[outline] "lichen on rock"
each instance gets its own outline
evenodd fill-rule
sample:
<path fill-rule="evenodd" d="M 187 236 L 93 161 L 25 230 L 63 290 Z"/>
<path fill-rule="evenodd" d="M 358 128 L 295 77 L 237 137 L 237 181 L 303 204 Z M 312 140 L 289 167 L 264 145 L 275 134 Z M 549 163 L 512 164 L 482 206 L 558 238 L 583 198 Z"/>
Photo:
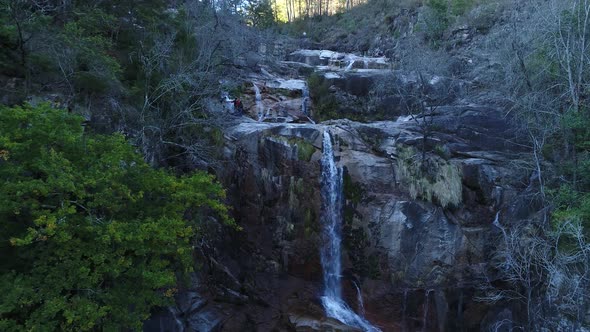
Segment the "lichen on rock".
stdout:
<path fill-rule="evenodd" d="M 414 199 L 421 198 L 429 202 L 436 202 L 443 207 L 460 205 L 462 198 L 462 179 L 458 167 L 436 155 L 429 155 L 423 160 L 414 148 L 410 147 L 403 147 L 398 149 L 398 153 L 396 173 L 397 182 L 406 188 L 410 195 Z"/>

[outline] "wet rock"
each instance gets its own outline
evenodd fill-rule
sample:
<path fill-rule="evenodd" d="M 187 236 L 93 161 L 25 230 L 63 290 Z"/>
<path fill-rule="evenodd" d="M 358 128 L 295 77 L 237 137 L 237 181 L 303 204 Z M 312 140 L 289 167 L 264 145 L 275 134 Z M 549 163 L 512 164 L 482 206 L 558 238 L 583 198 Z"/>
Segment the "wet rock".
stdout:
<path fill-rule="evenodd" d="M 216 294 L 215 301 L 222 303 L 227 303 L 241 305 L 245 304 L 249 302 L 249 297 L 239 292 L 229 288 L 220 286 L 216 288 Z"/>
<path fill-rule="evenodd" d="M 346 325 L 335 319 L 326 317 L 323 309 L 317 302 L 309 302 L 307 303 L 299 301 L 290 307 L 287 316 L 287 325 L 292 329 L 296 331 L 307 332 L 323 331 L 340 332 L 360 332 L 360 329 Z"/>
<path fill-rule="evenodd" d="M 300 50 L 292 53 L 288 56 L 288 60 L 290 61 L 307 64 L 308 65 L 315 66 L 328 65 L 331 58 L 333 58 L 336 53 L 331 51 L 327 52 L 307 50 Z"/>
<path fill-rule="evenodd" d="M 332 85 L 343 91 L 355 96 L 367 96 L 373 87 L 374 84 L 390 74 L 390 71 L 384 70 L 368 70 L 366 71 L 360 71 L 336 73 L 328 72 L 324 75 L 325 79 Z"/>
<path fill-rule="evenodd" d="M 342 53 L 326 50 L 315 50 L 303 49 L 291 53 L 288 57 L 289 61 L 302 63 L 313 66 L 328 66 L 351 69 L 355 68 L 362 69 L 386 69 L 390 68 L 389 60 L 384 57 L 363 57 L 348 53 Z"/>
<path fill-rule="evenodd" d="M 147 332 L 181 332 L 184 328 L 183 324 L 177 320 L 173 313 L 168 310 L 163 310 L 153 315 L 149 319 L 144 322 L 142 327 L 142 331 Z"/>
<path fill-rule="evenodd" d="M 186 318 L 186 327 L 185 331 L 213 332 L 221 330 L 222 321 L 222 316 L 217 310 L 213 309 L 210 309 L 201 311 L 197 314 L 193 314 Z"/>
<path fill-rule="evenodd" d="M 180 311 L 186 315 L 190 315 L 197 312 L 205 306 L 209 302 L 206 298 L 202 296 L 196 291 L 189 290 L 181 293 L 177 295 L 176 300 L 177 306 Z"/>
<path fill-rule="evenodd" d="M 394 169 L 390 159 L 381 157 L 368 152 L 350 150 L 346 150 L 340 154 L 340 161 L 345 167 L 349 175 L 358 182 L 377 191 L 389 189 L 394 181 Z"/>
<path fill-rule="evenodd" d="M 306 289 L 306 299 L 317 299 L 322 272 L 319 258 L 321 211 L 319 188 L 322 131 L 331 130 L 334 140 L 334 150 L 337 164 L 344 169 L 345 186 L 343 274 L 347 283 L 356 282 L 362 291 L 368 318 L 388 330 L 398 329 L 404 306 L 391 296 L 403 287 L 412 289 L 423 298 L 407 307 L 415 311 L 412 317 L 407 317 L 407 324 L 424 325 L 425 303 L 428 298 L 428 329 L 442 330 L 449 326 L 458 326 L 457 305 L 473 311 L 473 315 L 481 320 L 487 314 L 488 306 L 474 304 L 467 295 L 459 302 L 455 288 L 466 294 L 471 291 L 464 280 L 475 280 L 482 275 L 488 260 L 487 254 L 494 248 L 494 233 L 491 224 L 498 210 L 507 218 L 530 217 L 530 210 L 518 212 L 526 205 L 515 200 L 521 189 L 522 175 L 512 171 L 508 165 L 522 150 L 515 142 L 500 139 L 515 133 L 499 109 L 474 105 L 440 106 L 432 119 L 433 128 L 426 147 L 430 159 L 456 167 L 460 179 L 461 203 L 443 209 L 436 201 L 428 202 L 413 195 L 398 177 L 400 152 L 410 146 L 417 152 L 421 150 L 422 134 L 418 121 L 410 117 L 401 117 L 396 121 L 362 123 L 346 120 L 335 120 L 320 124 L 280 124 L 247 122 L 227 129 L 226 157 L 237 164 L 224 170 L 217 175 L 228 187 L 229 199 L 236 208 L 235 217 L 245 230 L 240 239 L 257 250 L 257 269 L 266 275 L 242 300 L 232 302 L 250 305 L 253 292 L 271 304 L 273 296 L 261 296 L 270 289 L 259 286 L 286 275 L 299 281 L 273 290 L 274 294 L 297 297 Z M 334 325 L 319 313 L 282 310 L 289 312 L 287 325 L 296 330 L 308 331 L 344 328 Z M 344 290 L 347 301 L 355 301 L 356 294 L 349 284 Z M 467 317 L 469 310 L 463 308 L 461 317 Z M 386 308 L 380 303 L 394 303 Z M 242 263 L 243 269 L 253 269 Z M 253 274 L 248 270 L 244 276 Z"/>
<path fill-rule="evenodd" d="M 314 332 L 318 331 L 325 332 L 360 332 L 363 330 L 348 326 L 334 319 L 330 318 L 317 318 L 306 316 L 302 316 L 295 314 L 290 314 L 289 317 L 289 321 L 295 331 L 300 332 Z"/>
<path fill-rule="evenodd" d="M 182 312 L 178 307 L 174 307 L 161 310 L 152 316 L 149 320 L 145 321 L 142 330 L 145 332 L 183 332 L 188 331 L 211 332 L 219 331 L 223 320 L 223 315 L 215 309 L 209 307 L 201 308 L 191 312 Z"/>
<path fill-rule="evenodd" d="M 246 331 L 257 331 L 256 325 L 251 316 L 246 313 L 240 313 L 228 318 L 223 324 L 221 331 L 225 332 Z"/>
<path fill-rule="evenodd" d="M 395 278 L 406 283 L 421 285 L 442 286 L 449 280 L 450 272 L 453 268 L 457 252 L 462 245 L 462 237 L 458 226 L 450 223 L 439 208 L 420 205 L 414 202 L 391 201 L 379 212 L 380 235 L 378 246 L 384 249 L 387 256 L 388 264 L 392 271 L 396 271 Z"/>

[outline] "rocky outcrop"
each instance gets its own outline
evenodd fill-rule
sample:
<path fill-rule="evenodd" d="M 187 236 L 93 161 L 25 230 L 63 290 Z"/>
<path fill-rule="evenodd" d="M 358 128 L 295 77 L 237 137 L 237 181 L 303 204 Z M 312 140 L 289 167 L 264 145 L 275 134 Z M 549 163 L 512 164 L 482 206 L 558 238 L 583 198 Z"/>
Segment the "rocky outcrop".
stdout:
<path fill-rule="evenodd" d="M 509 317 L 511 312 L 474 301 L 479 282 L 484 276 L 499 233 L 492 221 L 500 215 L 507 223 L 529 218 L 536 210 L 534 203 L 523 195 L 529 174 L 512 167 L 524 150 L 516 131 L 498 108 L 457 102 L 466 83 L 390 70 L 386 58 L 364 58 L 332 52 L 304 50 L 292 53 L 280 68 L 295 77 L 284 78 L 263 68 L 242 85 L 246 113 L 256 120 L 258 108 L 270 111 L 258 121 L 245 118 L 238 124 L 225 129 L 222 164 L 215 172 L 226 188 L 233 215 L 243 230 L 204 229 L 217 242 L 205 244 L 196 260 L 202 263 L 190 290 L 179 293 L 176 307 L 151 323 L 183 327 L 200 331 L 356 331 L 326 316 L 320 302 L 322 275 L 320 259 L 321 199 L 320 191 L 322 135 L 326 130 L 331 132 L 336 162 L 343 170 L 345 200 L 342 224 L 342 274 L 344 299 L 356 311 L 364 310 L 366 319 L 384 331 L 435 331 L 478 328 L 481 322 L 493 322 L 495 317 Z M 375 87 L 386 79 L 391 92 L 383 109 L 390 121 L 363 123 L 341 119 L 314 124 L 304 111 L 306 82 L 298 74 L 302 69 L 318 71 L 330 87 L 329 91 L 350 100 L 370 100 Z M 436 106 L 427 115 L 401 116 L 417 87 L 421 87 Z M 316 106 L 310 103 L 311 115 Z M 440 101 L 432 96 L 444 96 Z"/>
<path fill-rule="evenodd" d="M 511 168 L 510 161 L 516 159 L 521 151 L 515 135 L 497 109 L 471 105 L 441 107 L 432 120 L 433 130 L 428 139 L 426 160 L 421 161 L 422 135 L 419 123 L 410 118 L 364 124 L 345 120 L 337 120 L 318 125 L 310 124 L 242 123 L 225 131 L 228 141 L 224 149 L 226 165 L 217 175 L 226 186 L 235 217 L 243 229 L 227 239 L 225 245 L 243 249 L 219 258 L 219 264 L 229 266 L 235 281 L 226 282 L 228 288 L 245 295 L 239 302 L 218 296 L 215 301 L 232 312 L 233 318 L 222 322 L 220 329 L 228 331 L 244 320 L 268 328 L 288 328 L 300 331 L 329 330 L 347 330 L 321 317 L 317 295 L 321 293 L 320 238 L 320 164 L 322 131 L 329 130 L 334 138 L 334 149 L 338 165 L 344 169 L 344 195 L 346 199 L 343 224 L 343 269 L 345 298 L 354 309 L 357 304 L 356 284 L 360 288 L 368 319 L 385 331 L 394 331 L 403 326 L 438 330 L 482 320 L 491 309 L 472 300 L 497 234 L 492 222 L 497 213 L 515 218 L 528 218 L 528 213 L 517 215 L 515 205 L 526 205 L 514 201 L 527 177 Z M 427 164 L 430 171 L 420 174 L 421 162 Z M 469 322 L 463 320 L 469 311 Z"/>
<path fill-rule="evenodd" d="M 398 117 L 396 121 L 362 123 L 346 120 L 335 120 L 318 124 L 277 123 L 244 121 L 225 130 L 226 143 L 223 149 L 223 165 L 216 173 L 227 189 L 228 200 L 242 231 L 207 229 L 217 241 L 204 247 L 225 249 L 202 250 L 197 260 L 201 265 L 190 290 L 179 292 L 176 306 L 147 322 L 145 327 L 166 326 L 173 332 L 180 327 L 195 331 L 284 330 L 307 331 L 355 331 L 337 321 L 325 317 L 319 300 L 322 273 L 319 254 L 321 225 L 320 164 L 323 131 L 331 131 L 337 163 L 344 170 L 343 253 L 343 297 L 353 309 L 360 310 L 359 295 L 363 301 L 367 319 L 384 331 L 413 330 L 436 331 L 461 326 L 476 328 L 481 321 L 490 321 L 500 311 L 473 300 L 490 258 L 498 232 L 492 222 L 498 214 L 508 222 L 529 218 L 537 209 L 520 194 L 528 178 L 526 171 L 518 172 L 511 165 L 523 151 L 516 133 L 498 109 L 476 105 L 440 106 L 427 117 Z M 260 90 L 265 103 L 273 92 L 294 82 L 269 81 L 269 86 Z M 423 135 L 425 122 L 430 126 L 427 140 Z"/>

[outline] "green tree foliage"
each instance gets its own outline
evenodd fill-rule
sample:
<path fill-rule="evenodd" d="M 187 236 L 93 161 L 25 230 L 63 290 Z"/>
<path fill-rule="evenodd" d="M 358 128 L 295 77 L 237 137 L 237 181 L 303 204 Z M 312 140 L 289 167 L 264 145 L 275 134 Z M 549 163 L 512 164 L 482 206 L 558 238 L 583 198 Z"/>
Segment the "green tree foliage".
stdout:
<path fill-rule="evenodd" d="M 199 220 L 214 214 L 227 223 L 231 223 L 222 200 L 225 194 L 220 185 L 204 172 L 180 177 L 149 167 L 121 135 L 100 136 L 84 134 L 81 118 L 45 105 L 37 107 L 0 108 L 0 268 L 0 331 L 67 331 L 139 329 L 142 321 L 148 318 L 150 308 L 170 302 L 179 275 L 191 269 L 192 244 L 199 231 Z"/>
<path fill-rule="evenodd" d="M 256 27 L 263 28 L 268 28 L 272 27 L 275 23 L 275 14 L 270 0 L 257 0 L 253 1 L 247 1 L 246 6 L 247 12 L 252 25 Z"/>

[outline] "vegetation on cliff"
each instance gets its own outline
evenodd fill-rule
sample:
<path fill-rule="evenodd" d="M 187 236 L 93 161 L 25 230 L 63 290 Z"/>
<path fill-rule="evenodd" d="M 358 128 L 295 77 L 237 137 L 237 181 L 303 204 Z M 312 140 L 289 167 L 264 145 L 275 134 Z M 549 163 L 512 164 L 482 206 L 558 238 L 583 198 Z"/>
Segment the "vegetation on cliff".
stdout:
<path fill-rule="evenodd" d="M 196 163 L 205 168 L 216 152 L 214 131 L 222 125 L 225 120 L 210 116 L 222 106 L 210 102 L 219 97 L 221 83 L 220 78 L 233 75 L 240 65 L 236 60 L 256 48 L 255 38 L 259 38 L 254 31 L 244 26 L 244 17 L 233 11 L 217 9 L 207 2 L 189 2 L 174 7 L 167 1 L 155 0 L 136 2 L 102 1 L 50 2 L 2 0 L 0 4 L 0 102 L 9 105 L 17 105 L 27 101 L 50 100 L 78 114 L 83 114 L 96 131 L 109 133 L 115 131 L 125 133 L 139 148 L 150 164 L 172 166 L 188 170 Z"/>
<path fill-rule="evenodd" d="M 85 133 L 81 118 L 45 104 L 38 107 L 0 108 L 0 232 L 0 288 L 3 294 L 0 300 L 0 331 L 30 330 L 63 331 L 138 329 L 149 316 L 151 307 L 170 303 L 179 279 L 193 268 L 192 252 L 202 219 L 213 215 L 230 224 L 227 208 L 222 202 L 225 194 L 220 185 L 209 175 L 199 172 L 178 177 L 165 171 L 151 168 L 121 135 L 97 135 Z"/>

